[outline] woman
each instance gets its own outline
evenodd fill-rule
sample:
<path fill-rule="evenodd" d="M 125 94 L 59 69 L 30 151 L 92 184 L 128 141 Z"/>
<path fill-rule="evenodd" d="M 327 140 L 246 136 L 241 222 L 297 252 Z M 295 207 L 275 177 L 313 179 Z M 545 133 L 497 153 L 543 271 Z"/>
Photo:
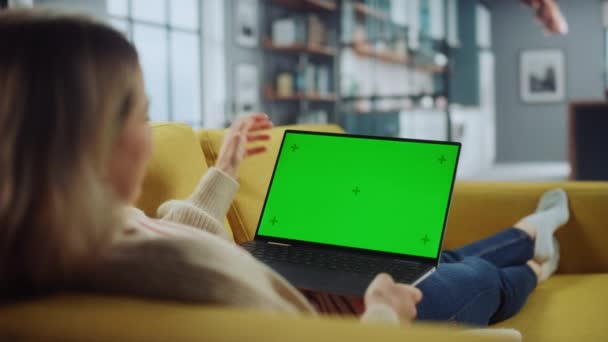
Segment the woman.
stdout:
<path fill-rule="evenodd" d="M 264 152 L 265 147 L 249 148 L 247 142 L 268 140 L 270 135 L 261 132 L 273 126 L 265 114 L 254 115 L 237 120 L 226 134 L 216 165 L 206 173 L 189 199 L 165 202 L 159 209 L 160 220 L 151 219 L 130 206 L 138 196 L 151 149 L 151 140 L 142 75 L 135 49 L 121 34 L 106 26 L 86 19 L 31 12 L 8 11 L 0 15 L 0 200 L 0 284 L 4 298 L 47 294 L 62 290 L 114 293 L 236 306 L 295 313 L 315 314 L 316 310 L 304 296 L 266 266 L 260 263 L 229 240 L 221 224 L 237 188 L 239 166 L 245 157 Z M 517 312 L 537 283 L 554 272 L 558 259 L 552 233 L 568 219 L 567 200 L 562 190 L 545 194 L 536 212 L 504 232 L 456 251 L 443 253 L 443 265 L 417 288 L 396 283 L 386 274 L 379 274 L 365 293 L 363 319 L 408 322 L 416 318 L 434 320 L 451 320 L 482 325 L 506 319 Z"/>

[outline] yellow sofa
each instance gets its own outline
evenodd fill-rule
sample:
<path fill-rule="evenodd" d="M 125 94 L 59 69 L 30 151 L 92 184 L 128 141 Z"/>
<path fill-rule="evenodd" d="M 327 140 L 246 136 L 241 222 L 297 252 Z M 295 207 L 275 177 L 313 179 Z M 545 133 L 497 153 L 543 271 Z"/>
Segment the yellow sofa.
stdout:
<path fill-rule="evenodd" d="M 59 296 L 0 306 L 0 340 L 20 339 L 73 340 L 116 340 L 287 341 L 509 341 L 509 337 L 493 336 L 476 336 L 461 334 L 455 327 L 442 324 L 415 324 L 409 327 L 396 327 L 358 323 L 355 319 L 296 317 L 226 308 L 127 298 L 67 294 Z M 559 274 L 537 288 L 520 314 L 496 327 L 518 328 L 526 341 L 608 341 L 608 230 L 604 216 L 608 208 L 608 183 L 457 183 L 446 238 L 446 248 L 452 248 L 486 236 L 512 224 L 519 218 L 534 210 L 538 197 L 545 189 L 562 186 L 570 195 L 571 221 L 557 233 L 563 250 Z M 187 126 L 176 124 L 154 124 L 155 152 L 144 183 L 144 189 L 138 206 L 153 217 L 160 202 L 170 198 L 185 198 L 208 167 L 215 162 L 223 134 L 223 130 L 204 130 L 195 132 Z M 226 228 L 238 243 L 253 238 L 253 236 L 284 126 L 272 130 L 273 140 L 267 154 L 246 159 L 242 167 L 239 192 L 227 216 Z M 338 126 L 298 126 L 299 129 L 342 132 Z"/>

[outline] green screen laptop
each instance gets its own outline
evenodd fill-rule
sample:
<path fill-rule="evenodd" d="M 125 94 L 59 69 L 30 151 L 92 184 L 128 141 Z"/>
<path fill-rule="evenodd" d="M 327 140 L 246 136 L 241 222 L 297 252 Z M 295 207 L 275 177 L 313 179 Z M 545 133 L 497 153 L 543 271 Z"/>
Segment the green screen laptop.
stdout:
<path fill-rule="evenodd" d="M 391 274 L 396 281 L 416 285 L 433 271 L 437 265 L 444 234 L 461 145 L 456 143 L 322 133 L 287 130 L 284 135 L 254 240 L 243 244 L 253 255 L 273 268 L 298 288 L 339 294 L 362 296 L 369 283 L 377 273 L 384 272 Z"/>

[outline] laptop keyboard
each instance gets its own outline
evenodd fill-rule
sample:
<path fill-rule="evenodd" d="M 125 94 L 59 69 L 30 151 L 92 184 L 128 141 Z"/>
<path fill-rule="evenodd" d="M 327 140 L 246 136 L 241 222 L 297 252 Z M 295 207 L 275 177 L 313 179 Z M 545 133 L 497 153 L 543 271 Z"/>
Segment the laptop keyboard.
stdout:
<path fill-rule="evenodd" d="M 367 278 L 372 278 L 379 273 L 383 272 L 388 273 L 398 282 L 405 283 L 411 283 L 425 269 L 430 267 L 418 263 L 403 261 L 395 261 L 391 259 L 357 255 L 352 253 L 336 251 L 331 251 L 301 247 L 290 247 L 259 242 L 255 243 L 252 242 L 241 245 L 258 259 L 266 263 L 288 263 L 321 269 L 351 273 Z"/>

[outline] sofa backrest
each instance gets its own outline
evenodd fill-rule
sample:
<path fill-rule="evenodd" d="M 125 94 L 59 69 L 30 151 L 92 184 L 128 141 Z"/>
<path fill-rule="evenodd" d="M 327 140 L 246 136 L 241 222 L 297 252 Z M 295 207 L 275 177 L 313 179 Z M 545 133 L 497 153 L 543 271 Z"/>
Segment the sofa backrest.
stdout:
<path fill-rule="evenodd" d="M 298 125 L 277 127 L 270 130 L 271 141 L 268 145 L 268 152 L 248 158 L 242 164 L 239 181 L 240 188 L 228 214 L 228 220 L 232 228 L 235 241 L 241 243 L 250 240 L 254 237 L 259 217 L 277 156 L 283 134 L 286 129 L 308 130 L 321 132 L 344 133 L 343 129 L 336 125 Z M 216 160 L 224 134 L 224 130 L 203 130 L 198 132 L 200 140 L 208 165 L 213 165 Z"/>
<path fill-rule="evenodd" d="M 566 226 L 558 230 L 557 235 L 561 245 L 561 258 L 558 273 L 585 273 L 608 272 L 608 249 L 606 245 L 608 234 L 605 223 L 605 211 L 608 206 L 608 182 L 518 183 L 462 183 L 458 182 L 455 188 L 444 246 L 445 250 L 455 248 L 490 235 L 513 224 L 535 210 L 540 195 L 549 188 L 563 187 L 569 195 L 571 218 Z M 178 124 L 154 124 L 155 151 L 144 184 L 142 195 L 137 205 L 154 218 L 156 209 L 162 202 L 172 198 L 184 198 L 189 195 L 207 168 L 215 163 L 225 130 L 201 130 L 195 133 L 190 127 Z M 238 244 L 253 238 L 283 133 L 287 128 L 342 133 L 343 129 L 334 125 L 299 125 L 273 128 L 270 132 L 273 138 L 266 153 L 246 159 L 242 166 L 239 179 L 240 189 L 228 213 L 226 227 Z"/>
<path fill-rule="evenodd" d="M 606 223 L 608 216 L 608 182 L 559 182 L 555 183 L 477 182 L 458 182 L 455 187 L 445 240 L 444 249 L 452 249 L 488 236 L 514 224 L 522 218 L 535 211 L 539 199 L 543 192 L 555 188 L 563 188 L 568 195 L 569 200 L 570 218 L 567 224 L 559 229 L 556 234 L 560 244 L 560 261 L 558 272 L 563 274 L 608 272 L 608 227 Z"/>

